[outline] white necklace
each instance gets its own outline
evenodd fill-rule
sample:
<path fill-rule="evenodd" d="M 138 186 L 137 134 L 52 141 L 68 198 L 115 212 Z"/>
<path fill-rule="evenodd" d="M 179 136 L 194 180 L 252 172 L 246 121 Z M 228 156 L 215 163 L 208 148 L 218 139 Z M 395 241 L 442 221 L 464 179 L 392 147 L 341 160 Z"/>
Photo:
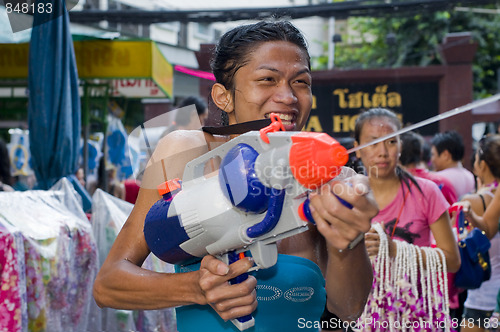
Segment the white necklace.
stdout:
<path fill-rule="evenodd" d="M 402 317 L 401 312 L 407 313 L 409 309 L 397 310 L 391 310 L 391 312 L 384 312 L 384 306 L 379 304 L 386 302 L 385 307 L 394 308 L 395 303 L 398 302 L 397 294 L 410 290 L 416 300 L 422 298 L 422 310 L 428 314 L 427 321 L 420 317 L 416 318 L 422 327 L 434 323 L 434 312 L 444 315 L 445 323 L 445 331 L 450 331 L 449 301 L 448 297 L 446 260 L 443 252 L 440 248 L 421 247 L 402 241 L 394 240 L 396 247 L 396 257 L 392 260 L 389 255 L 388 237 L 380 224 L 376 223 L 371 226 L 379 233 L 380 242 L 378 255 L 372 259 L 375 276 L 375 282 L 371 295 L 371 301 L 376 301 L 376 305 L 369 301 L 370 305 L 366 306 L 360 321 L 371 321 L 373 313 L 377 313 L 381 320 L 379 323 L 386 321 L 389 325 L 379 324 L 357 330 L 361 331 L 368 329 L 378 331 L 387 329 L 391 331 L 398 330 L 406 330 L 406 325 L 401 323 L 407 317 Z M 443 295 L 439 297 L 439 290 L 443 291 Z M 414 326 L 410 326 L 410 331 L 415 330 Z M 418 294 L 420 289 L 422 294 Z M 400 303 L 397 305 L 405 305 Z"/>

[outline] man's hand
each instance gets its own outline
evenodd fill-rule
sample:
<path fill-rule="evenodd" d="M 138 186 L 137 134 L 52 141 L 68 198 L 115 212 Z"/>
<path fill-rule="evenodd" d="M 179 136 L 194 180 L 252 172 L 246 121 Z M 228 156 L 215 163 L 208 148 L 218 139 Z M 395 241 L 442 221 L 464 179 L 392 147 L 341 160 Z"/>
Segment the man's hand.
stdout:
<path fill-rule="evenodd" d="M 328 183 L 321 187 L 319 193 L 312 193 L 309 198 L 311 203 L 310 206 L 312 215 L 316 223 L 318 230 L 330 245 L 339 250 L 343 250 L 347 248 L 351 242 L 357 238 L 360 233 L 365 233 L 369 231 L 371 226 L 371 219 L 378 214 L 378 207 L 369 188 L 367 176 L 357 175 L 349 179 L 349 183 L 334 181 Z M 352 205 L 352 209 L 344 205 L 338 198 L 340 198 Z"/>
<path fill-rule="evenodd" d="M 246 280 L 238 284 L 231 285 L 229 280 L 247 272 L 253 265 L 253 260 L 248 257 L 237 261 L 229 266 L 211 255 L 207 255 L 203 259 L 200 266 L 199 275 L 199 286 L 206 299 L 206 304 L 209 304 L 219 315 L 225 321 L 251 314 L 257 308 L 256 292 L 255 288 L 257 284 L 255 277 L 249 275 Z"/>

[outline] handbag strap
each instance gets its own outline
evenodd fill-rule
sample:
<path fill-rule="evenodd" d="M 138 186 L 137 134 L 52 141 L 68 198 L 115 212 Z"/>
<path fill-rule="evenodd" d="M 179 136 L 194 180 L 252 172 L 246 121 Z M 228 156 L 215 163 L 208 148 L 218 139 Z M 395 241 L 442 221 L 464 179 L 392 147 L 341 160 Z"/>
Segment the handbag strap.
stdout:
<path fill-rule="evenodd" d="M 487 208 L 485 200 L 483 195 L 479 193 L 478 195 L 480 198 L 482 202 L 483 208 L 483 212 L 486 211 L 486 207 Z"/>
<path fill-rule="evenodd" d="M 465 216 L 462 208 L 457 211 L 456 222 L 456 224 L 457 232 L 460 240 L 460 236 L 464 234 L 466 229 L 465 220 Z"/>
<path fill-rule="evenodd" d="M 448 208 L 448 212 L 451 216 L 453 212 L 456 212 L 455 229 L 456 227 L 457 237 L 460 242 L 461 238 L 466 229 L 465 220 L 465 216 L 463 212 L 463 207 L 458 205 L 453 205 Z"/>

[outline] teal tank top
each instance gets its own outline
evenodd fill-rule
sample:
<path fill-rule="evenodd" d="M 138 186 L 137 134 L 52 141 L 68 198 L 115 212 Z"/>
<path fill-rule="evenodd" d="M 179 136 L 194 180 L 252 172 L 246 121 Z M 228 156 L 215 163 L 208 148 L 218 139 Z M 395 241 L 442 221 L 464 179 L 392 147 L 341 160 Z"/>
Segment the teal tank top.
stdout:
<path fill-rule="evenodd" d="M 257 293 L 258 307 L 252 314 L 255 319 L 255 326 L 246 330 L 246 332 L 307 331 L 319 331 L 317 327 L 320 323 L 320 318 L 325 308 L 326 300 L 325 280 L 318 266 L 313 262 L 307 259 L 299 257 L 279 254 L 277 264 L 268 269 L 262 269 L 251 273 L 257 278 Z M 239 331 L 230 321 L 226 322 L 208 305 L 189 305 L 176 308 L 178 332 L 190 332 L 205 331 L 209 332 L 228 331 Z M 187 266 L 176 266 L 176 272 L 187 272 L 199 269 L 199 263 Z"/>

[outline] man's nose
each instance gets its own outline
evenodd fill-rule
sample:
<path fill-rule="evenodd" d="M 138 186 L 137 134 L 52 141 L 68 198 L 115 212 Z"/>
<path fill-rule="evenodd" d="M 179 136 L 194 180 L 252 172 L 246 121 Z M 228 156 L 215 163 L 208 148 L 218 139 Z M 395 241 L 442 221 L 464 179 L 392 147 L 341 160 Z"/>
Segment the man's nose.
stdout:
<path fill-rule="evenodd" d="M 298 100 L 297 95 L 296 97 L 295 92 L 289 84 L 282 84 L 278 86 L 274 96 L 275 101 L 287 104 L 292 104 L 297 102 Z"/>

